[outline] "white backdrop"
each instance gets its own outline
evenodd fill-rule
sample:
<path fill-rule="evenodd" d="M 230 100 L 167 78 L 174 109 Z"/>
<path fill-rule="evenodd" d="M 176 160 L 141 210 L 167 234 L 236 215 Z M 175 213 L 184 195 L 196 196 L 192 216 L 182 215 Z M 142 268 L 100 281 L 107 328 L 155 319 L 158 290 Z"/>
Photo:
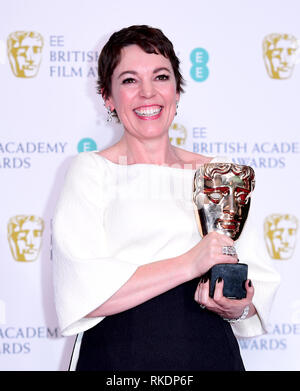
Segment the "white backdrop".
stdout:
<path fill-rule="evenodd" d="M 143 4 L 136 0 L 116 0 L 112 2 L 97 0 L 2 0 L 0 16 L 0 81 L 1 85 L 0 148 L 1 203 L 0 220 L 0 370 L 66 370 L 74 338 L 62 338 L 59 332 L 53 301 L 51 251 L 51 216 L 71 157 L 84 150 L 105 148 L 118 139 L 122 132 L 120 125 L 107 125 L 102 99 L 95 92 L 97 56 L 102 46 L 112 32 L 133 24 L 147 24 L 161 28 L 174 44 L 186 83 L 172 131 L 185 149 L 211 155 L 229 155 L 238 162 L 252 165 L 256 172 L 257 182 L 252 207 L 263 247 L 265 246 L 264 223 L 266 217 L 275 214 L 288 217 L 279 221 L 274 239 L 282 250 L 275 254 L 266 252 L 283 278 L 270 317 L 269 334 L 256 338 L 239 340 L 241 351 L 247 370 L 300 370 L 300 293 L 297 287 L 299 275 L 299 247 L 296 225 L 299 218 L 298 195 L 300 188 L 297 170 L 300 155 L 299 128 L 299 96 L 300 76 L 299 53 L 295 53 L 300 35 L 300 2 L 293 0 L 221 0 L 153 1 Z M 280 41 L 271 41 L 273 73 L 268 73 L 264 62 L 263 41 L 266 35 L 282 33 Z"/>

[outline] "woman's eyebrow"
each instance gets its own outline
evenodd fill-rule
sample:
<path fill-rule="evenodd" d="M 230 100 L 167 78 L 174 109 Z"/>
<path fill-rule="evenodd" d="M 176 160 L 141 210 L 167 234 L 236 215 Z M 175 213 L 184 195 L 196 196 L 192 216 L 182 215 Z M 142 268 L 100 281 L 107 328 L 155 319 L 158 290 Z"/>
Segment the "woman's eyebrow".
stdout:
<path fill-rule="evenodd" d="M 166 71 L 170 73 L 171 73 L 171 70 L 169 68 L 165 67 L 159 67 L 161 68 L 156 68 L 153 72 L 154 74 L 162 71 Z"/>
<path fill-rule="evenodd" d="M 119 80 L 123 75 L 128 74 L 138 75 L 137 74 L 137 72 L 132 70 L 127 70 L 129 71 L 125 71 L 121 72 L 119 76 L 118 77 Z"/>
<path fill-rule="evenodd" d="M 139 73 L 133 70 L 126 70 L 128 71 L 124 71 L 119 74 L 118 79 L 120 79 L 123 75 L 128 74 L 136 75 Z M 171 73 L 171 70 L 169 68 L 165 67 L 159 67 L 161 68 L 157 68 L 153 70 L 153 74 L 154 74 L 158 73 L 162 71 L 166 71 L 170 73 Z"/>

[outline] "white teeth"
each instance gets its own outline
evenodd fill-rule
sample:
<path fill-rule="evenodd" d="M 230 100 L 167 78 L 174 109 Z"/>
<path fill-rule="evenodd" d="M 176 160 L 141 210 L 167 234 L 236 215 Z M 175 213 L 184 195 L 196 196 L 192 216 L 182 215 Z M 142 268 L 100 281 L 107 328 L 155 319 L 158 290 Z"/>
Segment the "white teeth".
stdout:
<path fill-rule="evenodd" d="M 134 110 L 136 114 L 138 114 L 140 116 L 153 116 L 159 114 L 162 109 L 161 107 L 156 107 L 158 108 L 148 108 L 138 109 Z"/>

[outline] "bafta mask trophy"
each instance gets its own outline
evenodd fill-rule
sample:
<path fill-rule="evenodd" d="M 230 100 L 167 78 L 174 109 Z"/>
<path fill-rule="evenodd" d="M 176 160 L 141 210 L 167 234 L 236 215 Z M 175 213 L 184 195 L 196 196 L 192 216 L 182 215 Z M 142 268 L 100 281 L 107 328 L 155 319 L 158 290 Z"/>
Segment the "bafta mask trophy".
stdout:
<path fill-rule="evenodd" d="M 196 170 L 194 178 L 193 198 L 196 209 L 196 217 L 198 222 L 199 232 L 203 236 L 213 231 L 227 235 L 235 241 L 239 238 L 247 218 L 250 206 L 251 194 L 254 189 L 255 183 L 255 176 L 254 171 L 250 166 L 227 163 L 208 163 Z M 236 299 L 241 299 L 246 297 L 245 281 L 247 280 L 248 267 L 247 264 L 239 263 L 233 264 L 226 263 L 214 265 L 208 272 L 207 275 L 210 281 L 210 297 L 213 297 L 216 280 L 221 277 L 224 281 L 223 295 L 229 298 Z M 236 255 L 236 251 L 234 246 L 224 246 L 222 252 L 227 255 Z"/>

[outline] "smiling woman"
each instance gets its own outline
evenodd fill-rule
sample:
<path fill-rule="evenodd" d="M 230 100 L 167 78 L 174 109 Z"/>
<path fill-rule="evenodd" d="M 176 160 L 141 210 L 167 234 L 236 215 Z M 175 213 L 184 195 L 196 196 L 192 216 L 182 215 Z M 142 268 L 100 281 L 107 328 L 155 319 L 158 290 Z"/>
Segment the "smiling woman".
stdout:
<path fill-rule="evenodd" d="M 240 300 L 232 300 L 223 296 L 223 280 L 217 283 L 213 299 L 209 297 L 209 281 L 200 278 L 216 263 L 237 263 L 237 256 L 223 254 L 223 247 L 233 246 L 234 242 L 229 236 L 211 232 L 201 239 L 196 222 L 192 197 L 192 186 L 195 170 L 199 165 L 216 160 L 172 146 L 169 139 L 169 129 L 176 113 L 176 107 L 182 93 L 183 80 L 179 70 L 179 61 L 168 38 L 158 29 L 142 25 L 125 28 L 113 34 L 100 54 L 98 72 L 98 91 L 102 96 L 108 109 L 117 115 L 124 128 L 123 136 L 117 143 L 102 151 L 81 153 L 72 161 L 53 221 L 53 246 L 54 280 L 57 313 L 63 335 L 78 334 L 70 369 L 108 371 L 127 370 L 245 370 L 235 335 L 254 336 L 264 332 L 270 304 L 278 282 L 277 275 L 253 250 L 257 248 L 253 234 L 248 232 L 246 242 L 239 241 L 240 247 L 247 247 L 247 262 L 256 286 L 256 294 L 253 301 L 254 287 L 249 279 L 246 284 L 247 297 Z M 244 320 L 234 327 L 226 320 Z M 266 287 L 261 281 L 269 282 Z"/>
<path fill-rule="evenodd" d="M 176 90 L 176 83 L 175 76 L 170 61 L 162 55 L 153 53 L 151 54 L 145 53 L 143 49 L 136 45 L 131 45 L 121 49 L 121 61 L 116 67 L 112 75 L 111 90 L 111 95 L 105 99 L 105 104 L 111 111 L 115 110 L 126 131 L 126 137 L 151 138 L 160 136 L 163 134 L 167 135 L 176 111 L 176 103 L 179 99 L 179 94 Z"/>

